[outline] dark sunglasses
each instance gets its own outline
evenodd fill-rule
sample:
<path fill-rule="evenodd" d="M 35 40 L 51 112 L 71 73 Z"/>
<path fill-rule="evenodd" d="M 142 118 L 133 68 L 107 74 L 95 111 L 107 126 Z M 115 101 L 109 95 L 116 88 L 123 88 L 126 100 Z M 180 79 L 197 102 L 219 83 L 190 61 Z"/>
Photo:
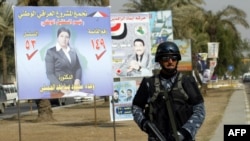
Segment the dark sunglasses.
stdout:
<path fill-rule="evenodd" d="M 169 61 L 171 59 L 173 61 L 177 61 L 178 60 L 178 56 L 164 56 L 160 58 L 160 60 L 165 61 Z"/>

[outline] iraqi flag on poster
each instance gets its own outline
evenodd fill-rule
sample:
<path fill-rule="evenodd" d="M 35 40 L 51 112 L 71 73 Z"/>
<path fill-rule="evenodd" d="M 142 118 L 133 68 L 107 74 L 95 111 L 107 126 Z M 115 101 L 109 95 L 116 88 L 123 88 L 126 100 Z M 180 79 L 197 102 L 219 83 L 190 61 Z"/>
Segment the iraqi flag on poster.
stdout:
<path fill-rule="evenodd" d="M 125 38 L 127 34 L 127 27 L 126 23 L 114 23 L 112 24 L 111 25 L 111 33 L 112 39 L 117 40 Z"/>
<path fill-rule="evenodd" d="M 219 42 L 209 42 L 208 45 L 208 57 L 206 58 L 218 58 L 219 46 Z"/>
<path fill-rule="evenodd" d="M 111 35 L 112 39 L 113 67 L 113 76 L 121 78 L 131 78 L 148 76 L 152 75 L 153 66 L 152 64 L 153 60 L 151 54 L 151 42 L 150 21 L 150 17 L 149 13 L 116 13 L 111 15 Z M 140 46 L 140 48 L 137 47 Z"/>

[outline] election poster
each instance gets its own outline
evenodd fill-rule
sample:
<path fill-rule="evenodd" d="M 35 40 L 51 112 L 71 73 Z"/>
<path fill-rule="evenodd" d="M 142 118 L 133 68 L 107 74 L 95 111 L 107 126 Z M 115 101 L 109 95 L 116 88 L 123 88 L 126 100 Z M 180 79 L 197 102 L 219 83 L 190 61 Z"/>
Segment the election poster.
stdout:
<path fill-rule="evenodd" d="M 219 48 L 219 42 L 209 42 L 208 45 L 208 58 L 218 58 Z"/>
<path fill-rule="evenodd" d="M 173 40 L 179 48 L 179 49 L 181 56 L 181 60 L 178 65 L 178 68 L 176 68 L 180 71 L 192 71 L 192 58 L 191 45 L 191 41 L 190 39 L 180 40 L 175 40 L 177 39 Z"/>
<path fill-rule="evenodd" d="M 149 12 L 150 16 L 150 22 L 151 40 L 151 51 L 153 66 L 155 69 L 159 69 L 160 68 L 159 63 L 155 63 L 155 56 L 156 50 L 159 44 L 166 41 L 173 41 L 173 34 L 172 17 L 172 12 L 169 10 L 166 10 L 162 11 L 155 11 Z"/>
<path fill-rule="evenodd" d="M 136 81 L 135 81 L 131 80 L 133 81 L 128 81 L 114 82 L 114 87 L 113 96 L 110 96 L 110 113 L 111 121 L 118 121 L 127 120 L 131 120 L 133 119 L 132 112 L 132 101 L 137 90 L 136 85 Z"/>
<path fill-rule="evenodd" d="M 24 6 L 22 7 L 14 7 L 14 17 L 16 64 L 17 84 L 19 99 L 43 99 L 67 97 L 95 95 L 97 96 L 112 95 L 113 91 L 112 56 L 112 52 L 110 24 L 110 8 L 106 7 L 89 7 L 81 6 L 69 7 L 65 6 L 57 7 L 40 7 Z"/>
<path fill-rule="evenodd" d="M 111 28 L 113 56 L 113 76 L 116 78 L 129 78 L 138 77 L 151 76 L 153 67 L 152 63 L 151 50 L 151 34 L 149 26 L 149 13 L 116 13 L 111 15 Z"/>
<path fill-rule="evenodd" d="M 149 12 L 150 16 L 150 22 L 151 40 L 152 45 L 151 52 L 153 54 L 157 53 L 156 52 L 157 46 L 161 43 L 167 41 L 171 41 L 174 39 L 173 36 L 172 18 L 172 14 L 170 10 L 167 10 L 163 11 L 155 11 Z"/>

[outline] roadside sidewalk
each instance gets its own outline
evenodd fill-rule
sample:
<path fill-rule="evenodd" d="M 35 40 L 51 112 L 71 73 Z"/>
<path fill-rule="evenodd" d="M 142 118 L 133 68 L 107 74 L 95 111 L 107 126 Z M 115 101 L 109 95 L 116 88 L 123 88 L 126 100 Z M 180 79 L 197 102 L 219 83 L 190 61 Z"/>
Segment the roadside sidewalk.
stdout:
<path fill-rule="evenodd" d="M 211 139 L 210 141 L 223 141 L 224 139 L 224 125 L 227 124 L 249 124 L 249 122 L 247 116 L 249 110 L 246 109 L 246 102 L 248 105 L 248 103 L 245 91 L 243 85 L 239 86 L 241 87 L 236 88 L 234 93 L 232 95 L 226 108 L 221 122 L 214 133 L 215 133 Z"/>

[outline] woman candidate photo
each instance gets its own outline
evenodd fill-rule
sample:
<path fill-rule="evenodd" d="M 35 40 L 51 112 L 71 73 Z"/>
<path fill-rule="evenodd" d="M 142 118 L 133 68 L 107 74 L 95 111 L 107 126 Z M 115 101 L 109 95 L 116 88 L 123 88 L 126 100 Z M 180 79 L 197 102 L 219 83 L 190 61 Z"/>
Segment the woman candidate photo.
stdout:
<path fill-rule="evenodd" d="M 47 77 L 49 80 L 51 85 L 60 86 L 58 85 L 65 86 L 70 86 L 65 88 L 65 90 L 62 86 L 60 91 L 65 94 L 69 93 L 73 88 L 72 86 L 81 84 L 82 70 L 79 60 L 78 56 L 75 49 L 71 47 L 69 42 L 70 40 L 71 34 L 70 30 L 64 27 L 60 27 L 57 32 L 57 41 L 55 46 L 47 50 L 46 57 L 45 56 L 46 68 L 46 73 Z"/>

